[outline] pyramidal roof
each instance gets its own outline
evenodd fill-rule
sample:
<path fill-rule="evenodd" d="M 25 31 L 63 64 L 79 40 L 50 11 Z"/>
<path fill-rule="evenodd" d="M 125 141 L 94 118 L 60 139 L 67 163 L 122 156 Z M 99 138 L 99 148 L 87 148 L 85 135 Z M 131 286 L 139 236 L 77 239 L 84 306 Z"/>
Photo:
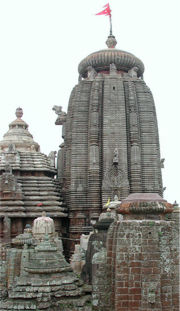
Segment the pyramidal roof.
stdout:
<path fill-rule="evenodd" d="M 6 151 L 10 148 L 12 149 L 16 149 L 19 151 L 28 152 L 33 151 L 40 151 L 40 147 L 38 143 L 33 140 L 33 136 L 30 133 L 28 129 L 28 124 L 24 121 L 22 120 L 23 112 L 22 108 L 18 107 L 20 108 L 17 108 L 15 114 L 17 118 L 12 122 L 9 124 L 9 128 L 8 132 L 4 134 L 3 139 L 0 143 L 0 151 Z"/>

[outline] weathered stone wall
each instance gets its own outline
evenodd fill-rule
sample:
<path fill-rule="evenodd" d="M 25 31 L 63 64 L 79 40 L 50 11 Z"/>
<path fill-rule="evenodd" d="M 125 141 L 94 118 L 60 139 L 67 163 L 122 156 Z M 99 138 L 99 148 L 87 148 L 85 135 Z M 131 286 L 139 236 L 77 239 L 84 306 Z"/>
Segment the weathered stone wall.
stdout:
<path fill-rule="evenodd" d="M 159 220 L 124 220 L 112 224 L 108 232 L 107 245 L 107 262 L 107 271 L 103 274 L 103 278 L 107 275 L 107 279 L 104 290 L 100 283 L 94 282 L 94 296 L 109 295 L 111 292 L 110 302 L 113 311 L 148 311 L 152 310 L 161 311 L 175 311 L 179 310 L 178 284 L 179 275 L 178 270 L 178 247 L 179 247 L 177 222 L 173 221 Z M 104 306 L 106 309 L 106 302 Z"/>

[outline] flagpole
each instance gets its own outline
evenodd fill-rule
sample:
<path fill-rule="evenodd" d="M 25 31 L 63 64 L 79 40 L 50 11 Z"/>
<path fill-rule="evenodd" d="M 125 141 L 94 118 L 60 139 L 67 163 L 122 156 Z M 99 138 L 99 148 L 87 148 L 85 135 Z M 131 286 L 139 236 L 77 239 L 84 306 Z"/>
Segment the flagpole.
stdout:
<path fill-rule="evenodd" d="M 112 18 L 110 13 L 109 17 L 110 23 L 110 37 L 112 34 Z"/>

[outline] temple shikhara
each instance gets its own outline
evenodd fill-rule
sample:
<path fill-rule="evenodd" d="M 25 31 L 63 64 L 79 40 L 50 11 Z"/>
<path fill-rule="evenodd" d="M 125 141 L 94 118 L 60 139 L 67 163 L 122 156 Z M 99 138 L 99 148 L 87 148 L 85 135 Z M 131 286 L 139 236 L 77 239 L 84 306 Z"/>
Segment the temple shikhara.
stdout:
<path fill-rule="evenodd" d="M 78 66 L 79 78 L 71 93 L 67 112 L 60 106 L 52 107 L 57 115 L 55 124 L 62 126 L 62 135 L 63 141 L 58 152 L 51 151 L 48 156 L 41 153 L 39 144 L 33 140 L 28 128 L 22 108 L 17 108 L 15 121 L 9 123 L 9 129 L 0 142 L 0 236 L 1 240 L 0 261 L 0 311 L 96 311 L 179 311 L 179 208 L 177 204 L 168 203 L 164 197 L 161 170 L 164 165 L 161 158 L 155 105 L 151 91 L 143 79 L 144 65 L 142 61 L 131 53 L 117 49 L 115 36 L 110 32 L 106 42 L 107 48 L 93 53 L 83 59 Z"/>

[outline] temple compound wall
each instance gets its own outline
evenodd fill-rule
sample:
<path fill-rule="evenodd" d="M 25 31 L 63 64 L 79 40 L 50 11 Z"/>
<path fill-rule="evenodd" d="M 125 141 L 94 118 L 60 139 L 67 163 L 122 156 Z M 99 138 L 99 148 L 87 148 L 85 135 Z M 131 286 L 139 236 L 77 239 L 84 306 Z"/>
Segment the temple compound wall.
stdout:
<path fill-rule="evenodd" d="M 120 216 L 124 215 L 123 219 L 114 221 L 108 229 L 106 243 L 99 245 L 99 249 L 92 257 L 92 284 L 93 288 L 92 297 L 92 303 L 95 310 L 120 311 L 148 311 L 152 310 L 161 311 L 179 310 L 179 212 L 179 208 L 174 208 L 173 213 L 167 204 L 154 202 L 129 203 L 129 206 L 137 205 L 135 209 L 129 208 L 132 211 L 128 214 L 127 202 L 117 209 Z M 98 237 L 95 238 L 98 244 Z"/>

